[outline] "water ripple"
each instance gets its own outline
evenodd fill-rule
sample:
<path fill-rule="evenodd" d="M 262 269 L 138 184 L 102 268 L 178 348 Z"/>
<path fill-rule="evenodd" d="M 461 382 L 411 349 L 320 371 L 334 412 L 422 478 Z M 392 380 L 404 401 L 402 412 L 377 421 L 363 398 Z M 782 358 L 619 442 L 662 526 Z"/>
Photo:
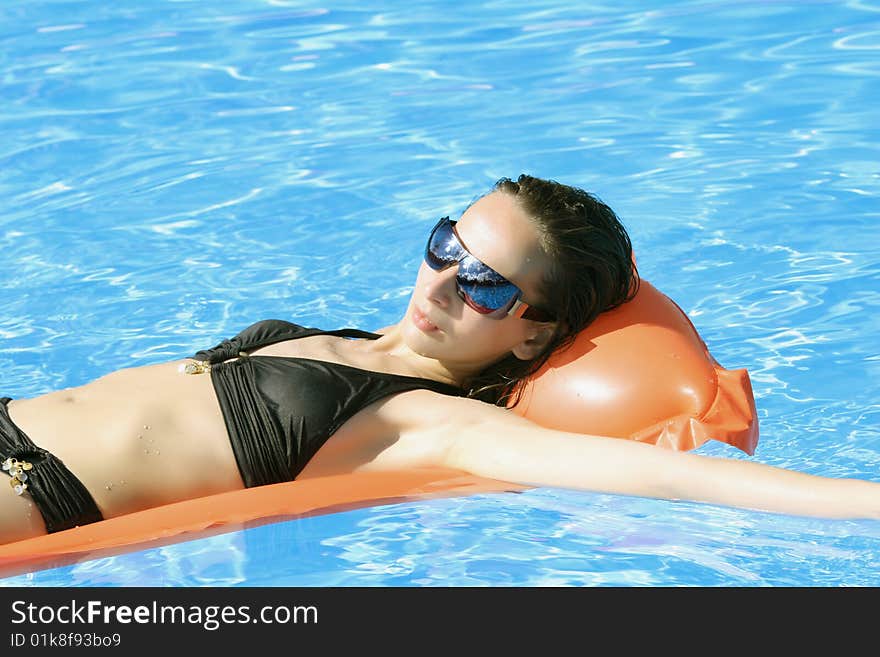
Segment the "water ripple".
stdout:
<path fill-rule="evenodd" d="M 530 172 L 588 188 L 616 209 L 631 233 L 642 274 L 686 309 L 719 363 L 750 371 L 763 432 L 756 460 L 828 475 L 878 479 L 880 362 L 874 346 L 880 325 L 880 173 L 877 148 L 878 9 L 867 2 L 635 2 L 579 7 L 553 0 L 451 5 L 335 3 L 333 8 L 285 0 L 262 2 L 112 4 L 11 0 L 0 7 L 0 132 L 0 274 L 7 291 L 0 327 L 0 364 L 6 374 L 4 394 L 26 396 L 85 382 L 116 368 L 181 357 L 231 335 L 259 318 L 276 315 L 313 326 L 379 328 L 398 319 L 410 295 L 426 232 L 438 216 L 458 214 L 499 177 Z M 488 496 L 397 506 L 292 522 L 21 578 L 30 584 L 270 585 L 279 581 L 309 585 L 876 585 L 880 554 L 876 524 L 782 518 L 742 511 L 542 489 L 518 496 Z M 702 451 L 742 459 L 721 444 L 708 444 Z"/>

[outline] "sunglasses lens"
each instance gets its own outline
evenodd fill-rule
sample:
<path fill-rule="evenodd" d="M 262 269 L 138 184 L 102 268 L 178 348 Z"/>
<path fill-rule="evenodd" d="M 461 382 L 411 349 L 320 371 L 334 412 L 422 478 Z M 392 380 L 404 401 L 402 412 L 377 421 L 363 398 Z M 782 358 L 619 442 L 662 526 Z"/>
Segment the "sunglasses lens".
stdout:
<path fill-rule="evenodd" d="M 460 286 L 459 290 L 464 302 L 478 313 L 486 315 L 496 313 L 500 314 L 505 313 L 512 306 L 518 295 L 518 290 L 514 290 L 513 294 L 500 292 L 491 289 L 484 286 L 477 286 L 469 290 L 466 286 Z"/>
<path fill-rule="evenodd" d="M 468 254 L 459 264 L 459 270 L 456 279 L 459 292 L 462 297 L 469 306 L 481 314 L 488 314 L 508 310 L 519 296 L 521 292 L 518 287 L 480 261 Z"/>
<path fill-rule="evenodd" d="M 425 251 L 425 263 L 436 272 L 445 269 L 455 264 L 461 258 L 463 251 L 452 229 L 452 224 L 447 218 L 443 218 L 435 227 L 430 236 Z"/>

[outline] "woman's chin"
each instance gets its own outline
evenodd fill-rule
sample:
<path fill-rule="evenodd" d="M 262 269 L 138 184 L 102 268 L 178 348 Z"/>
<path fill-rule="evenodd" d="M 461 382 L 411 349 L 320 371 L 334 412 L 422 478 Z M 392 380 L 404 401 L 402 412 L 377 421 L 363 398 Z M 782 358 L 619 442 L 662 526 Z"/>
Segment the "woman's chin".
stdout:
<path fill-rule="evenodd" d="M 430 338 L 413 326 L 407 326 L 403 332 L 403 340 L 407 347 L 413 352 L 421 356 L 431 358 L 438 358 L 437 347 L 437 341 Z"/>

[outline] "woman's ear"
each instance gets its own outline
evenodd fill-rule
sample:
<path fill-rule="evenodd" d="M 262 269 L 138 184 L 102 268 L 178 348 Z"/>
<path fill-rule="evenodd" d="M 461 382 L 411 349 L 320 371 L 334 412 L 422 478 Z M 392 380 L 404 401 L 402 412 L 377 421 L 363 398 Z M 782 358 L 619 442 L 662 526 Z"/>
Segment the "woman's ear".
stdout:
<path fill-rule="evenodd" d="M 554 336 L 556 332 L 557 326 L 557 322 L 535 322 L 534 327 L 530 332 L 526 340 L 518 344 L 511 350 L 514 356 L 521 360 L 529 361 L 535 358 L 543 351 Z"/>

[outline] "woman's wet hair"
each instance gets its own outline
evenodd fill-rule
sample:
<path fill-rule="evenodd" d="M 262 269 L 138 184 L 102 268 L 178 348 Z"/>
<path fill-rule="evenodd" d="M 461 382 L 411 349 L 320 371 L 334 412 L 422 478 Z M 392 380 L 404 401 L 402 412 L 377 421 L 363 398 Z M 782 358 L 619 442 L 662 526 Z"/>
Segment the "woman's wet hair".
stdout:
<path fill-rule="evenodd" d="M 511 195 L 539 229 L 541 247 L 553 263 L 541 284 L 541 308 L 552 312 L 558 320 L 554 335 L 544 350 L 533 360 L 523 362 L 511 353 L 468 380 L 469 396 L 500 405 L 514 405 L 520 401 L 523 381 L 539 370 L 554 352 L 568 347 L 580 332 L 594 321 L 599 314 L 616 307 L 633 298 L 638 290 L 639 278 L 632 256 L 632 245 L 626 230 L 612 209 L 593 195 L 579 188 L 523 174 L 515 181 L 505 177 L 497 181 L 492 190 Z"/>

